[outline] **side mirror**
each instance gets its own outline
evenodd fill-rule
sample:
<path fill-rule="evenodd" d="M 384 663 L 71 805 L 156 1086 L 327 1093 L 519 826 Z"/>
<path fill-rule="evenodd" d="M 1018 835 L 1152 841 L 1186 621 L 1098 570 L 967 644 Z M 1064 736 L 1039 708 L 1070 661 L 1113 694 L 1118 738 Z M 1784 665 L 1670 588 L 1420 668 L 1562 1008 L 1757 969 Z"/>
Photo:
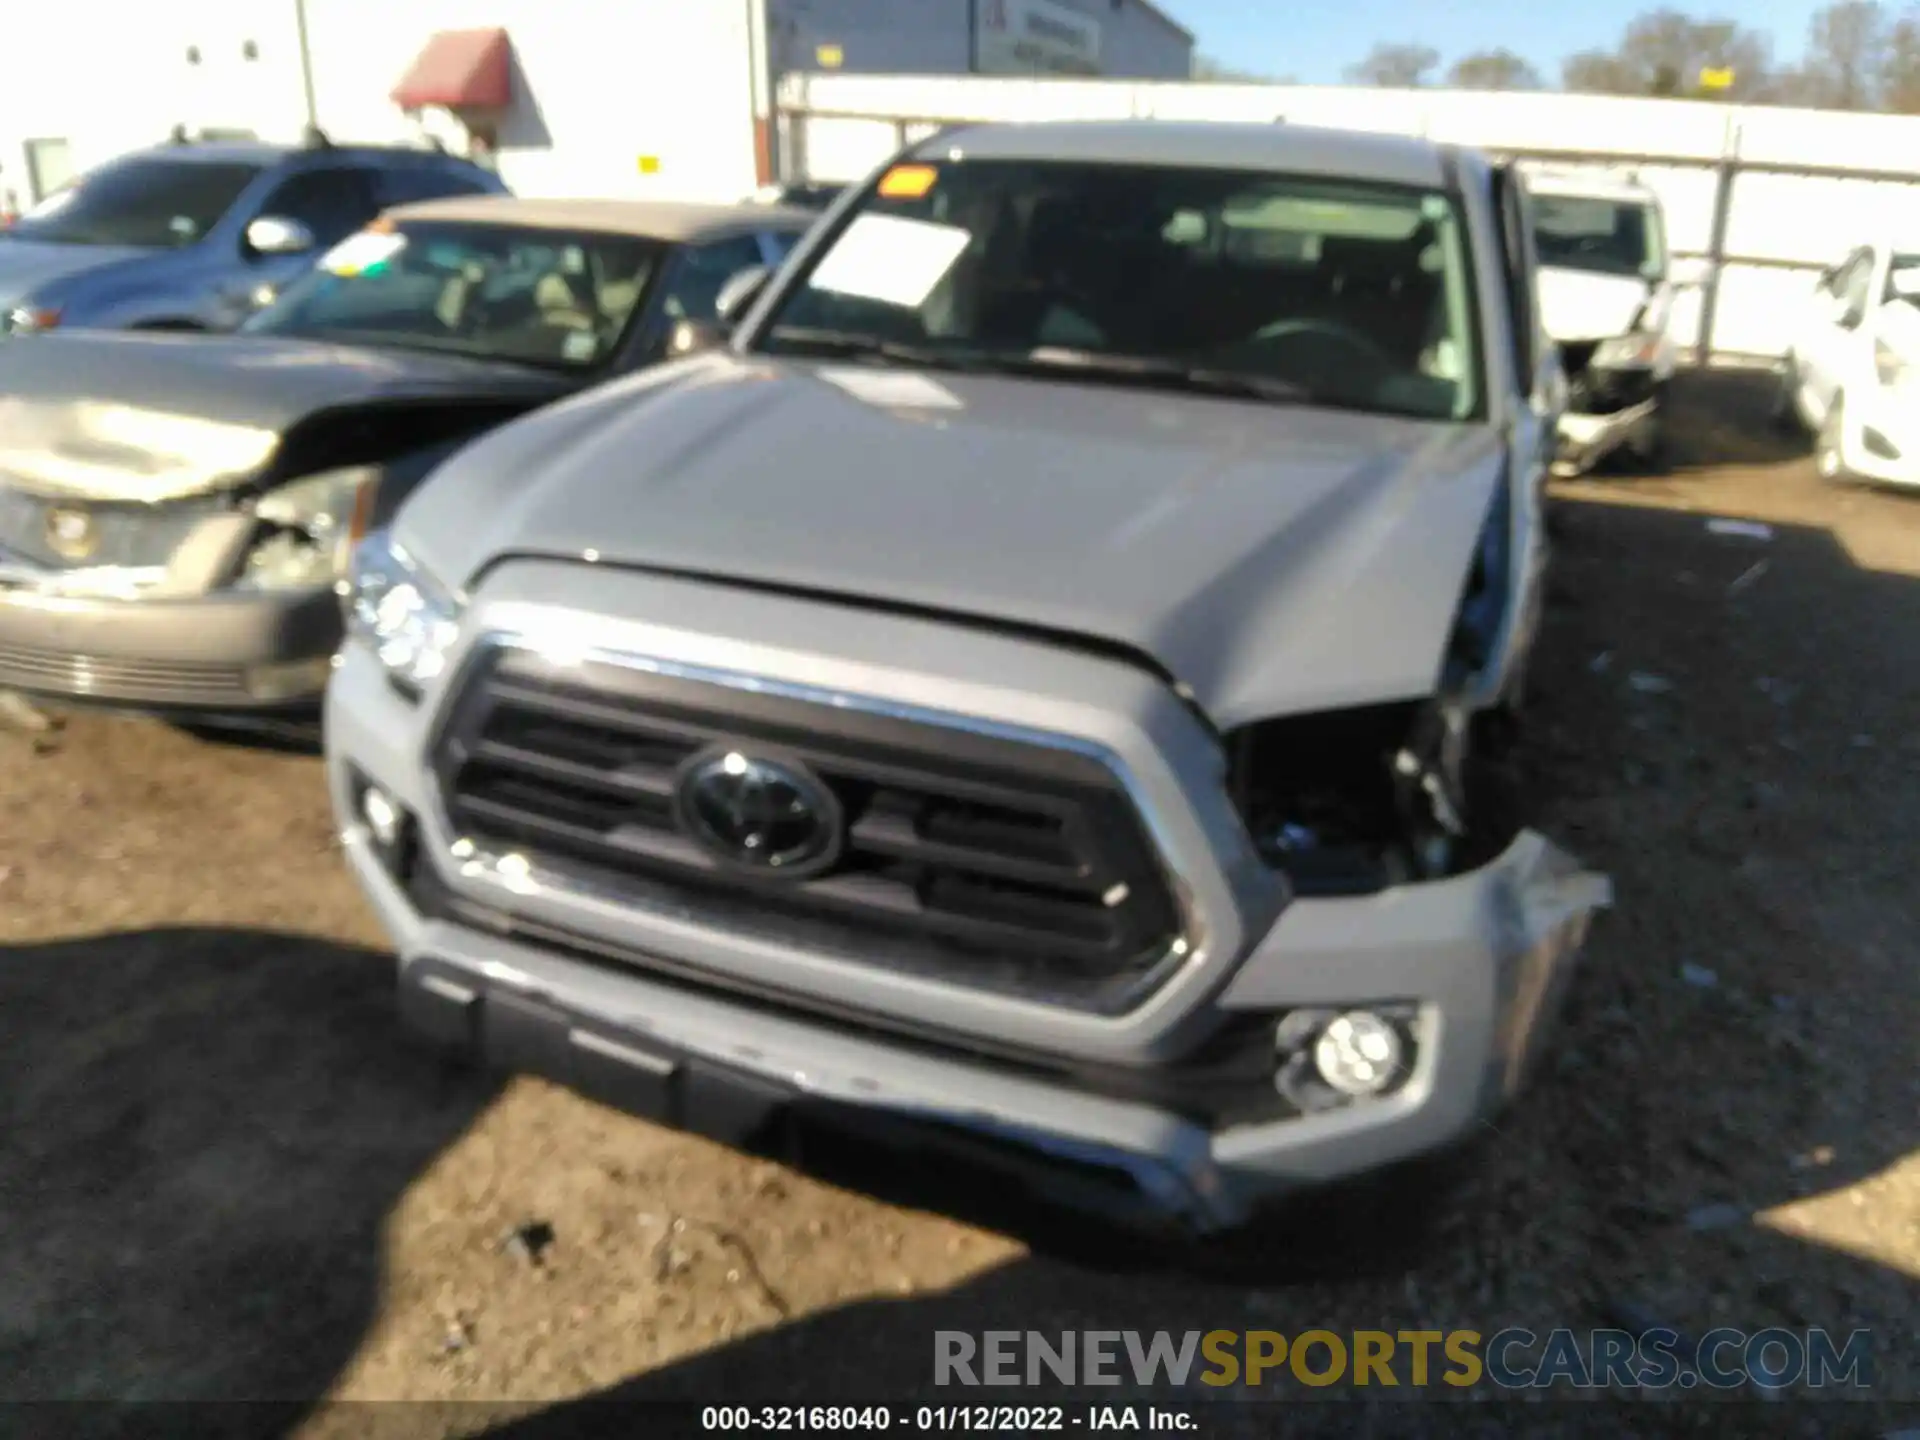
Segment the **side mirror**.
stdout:
<path fill-rule="evenodd" d="M 310 229 L 299 221 L 277 216 L 262 216 L 251 222 L 245 233 L 246 244 L 255 254 L 266 256 L 282 256 L 308 253 L 316 247 L 317 241 Z"/>
<path fill-rule="evenodd" d="M 676 322 L 668 336 L 666 354 L 669 359 L 717 349 L 725 344 L 725 332 L 720 326 L 707 322 L 683 319 Z"/>
<path fill-rule="evenodd" d="M 720 288 L 715 301 L 715 316 L 722 329 L 730 329 L 751 306 L 761 293 L 771 273 L 765 265 L 754 265 L 736 272 Z"/>

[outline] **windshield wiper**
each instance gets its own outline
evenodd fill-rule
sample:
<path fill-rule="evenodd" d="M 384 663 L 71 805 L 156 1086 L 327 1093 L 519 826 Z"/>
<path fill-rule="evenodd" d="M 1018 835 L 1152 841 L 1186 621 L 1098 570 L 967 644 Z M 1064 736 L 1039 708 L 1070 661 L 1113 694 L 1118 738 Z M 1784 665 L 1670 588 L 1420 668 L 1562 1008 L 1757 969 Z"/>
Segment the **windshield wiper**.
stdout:
<path fill-rule="evenodd" d="M 770 333 L 771 338 L 795 349 L 821 355 L 851 358 L 878 358 L 927 368 L 968 369 L 984 368 L 984 358 L 979 352 L 906 344 L 856 332 L 796 326 L 775 326 Z"/>
<path fill-rule="evenodd" d="M 1286 403 L 1315 403 L 1316 397 L 1307 388 L 1290 381 L 1236 371 L 1197 366 L 1173 359 L 1100 352 L 1069 347 L 1041 346 L 1019 357 L 1023 366 L 1033 371 L 1057 371 L 1143 382 L 1202 393 L 1253 398 Z"/>

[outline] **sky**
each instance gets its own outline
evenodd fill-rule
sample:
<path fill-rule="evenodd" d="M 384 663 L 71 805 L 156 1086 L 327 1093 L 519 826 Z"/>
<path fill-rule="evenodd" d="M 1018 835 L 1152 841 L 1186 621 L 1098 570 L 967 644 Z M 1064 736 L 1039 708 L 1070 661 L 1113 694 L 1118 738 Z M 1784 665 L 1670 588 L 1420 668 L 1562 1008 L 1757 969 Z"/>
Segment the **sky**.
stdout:
<path fill-rule="evenodd" d="M 1580 49 L 1614 47 L 1627 24 L 1638 14 L 1661 7 L 1667 0 L 1603 7 L 1548 0 L 1460 0 L 1454 5 L 1435 5 L 1429 0 L 1346 0 L 1336 5 L 1287 5 L 1278 0 L 1156 0 L 1164 10 L 1196 34 L 1200 52 L 1232 68 L 1310 83 L 1334 83 L 1378 41 L 1420 43 L 1440 51 L 1443 65 L 1468 52 L 1505 47 L 1531 61 L 1550 82 L 1558 79 L 1560 59 Z M 1728 16 L 1771 36 L 1776 62 L 1789 62 L 1802 51 L 1810 18 L 1824 0 L 1723 0 L 1698 6 L 1672 0 L 1672 7 L 1705 18 Z"/>

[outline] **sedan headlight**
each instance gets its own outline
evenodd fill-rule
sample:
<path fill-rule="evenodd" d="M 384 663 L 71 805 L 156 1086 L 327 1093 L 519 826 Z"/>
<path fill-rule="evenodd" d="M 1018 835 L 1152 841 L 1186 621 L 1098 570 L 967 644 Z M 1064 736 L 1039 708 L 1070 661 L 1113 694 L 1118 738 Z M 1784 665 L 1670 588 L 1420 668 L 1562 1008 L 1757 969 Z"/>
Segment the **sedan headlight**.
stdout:
<path fill-rule="evenodd" d="M 1906 359 L 1890 348 L 1881 340 L 1876 340 L 1874 354 L 1876 370 L 1880 383 L 1884 386 L 1892 386 L 1900 382 L 1909 370 Z"/>
<path fill-rule="evenodd" d="M 41 306 L 24 305 L 10 309 L 0 316 L 0 333 L 28 333 L 53 329 L 60 325 L 61 311 L 56 308 Z"/>
<path fill-rule="evenodd" d="M 264 532 L 255 541 L 235 582 L 239 587 L 266 590 L 296 589 L 336 583 L 346 574 L 350 552 L 365 533 L 377 492 L 379 470 L 369 466 L 337 470 L 302 479 L 266 494 L 255 503 L 253 513 Z"/>
<path fill-rule="evenodd" d="M 1594 352 L 1591 364 L 1597 369 L 1620 370 L 1647 368 L 1655 364 L 1662 337 L 1658 333 L 1636 332 L 1614 337 L 1602 342 Z"/>
<path fill-rule="evenodd" d="M 447 654 L 459 634 L 460 604 L 456 597 L 431 577 L 384 529 L 369 536 L 353 551 L 348 614 L 349 635 L 366 641 L 375 651 L 391 678 L 404 690 L 416 693 L 444 671 Z"/>

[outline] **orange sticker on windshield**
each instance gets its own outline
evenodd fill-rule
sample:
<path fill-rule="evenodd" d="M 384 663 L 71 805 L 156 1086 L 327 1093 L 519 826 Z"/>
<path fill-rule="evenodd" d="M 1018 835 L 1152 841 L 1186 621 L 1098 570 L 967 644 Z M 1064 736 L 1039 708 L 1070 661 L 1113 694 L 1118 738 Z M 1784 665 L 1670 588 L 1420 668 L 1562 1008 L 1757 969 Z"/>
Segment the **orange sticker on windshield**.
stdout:
<path fill-rule="evenodd" d="M 926 195 L 939 177 L 935 167 L 924 165 L 902 165 L 894 167 L 881 179 L 878 189 L 879 195 L 885 198 L 917 199 Z"/>

